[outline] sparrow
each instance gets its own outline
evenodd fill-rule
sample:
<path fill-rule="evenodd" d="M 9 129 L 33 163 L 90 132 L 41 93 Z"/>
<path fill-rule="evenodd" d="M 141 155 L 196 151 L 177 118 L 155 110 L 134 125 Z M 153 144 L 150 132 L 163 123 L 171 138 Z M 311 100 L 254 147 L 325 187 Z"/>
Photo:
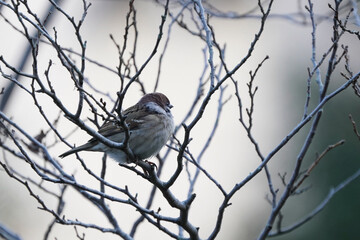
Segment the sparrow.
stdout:
<path fill-rule="evenodd" d="M 151 93 L 145 95 L 134 105 L 123 111 L 122 114 L 125 118 L 125 122 L 128 127 L 130 135 L 129 140 L 129 147 L 132 151 L 135 157 L 135 161 L 147 159 L 157 154 L 170 138 L 174 130 L 174 124 L 173 117 L 170 110 L 172 107 L 168 98 L 163 93 Z M 58 156 L 62 158 L 81 151 L 91 151 L 104 152 L 111 158 L 120 163 L 132 163 L 134 160 L 129 159 L 126 153 L 119 149 L 109 147 L 93 138 L 86 143 L 80 146 L 74 148 Z M 108 121 L 103 124 L 97 132 L 110 140 L 121 143 L 125 138 L 125 129 L 117 123 L 113 121 Z"/>

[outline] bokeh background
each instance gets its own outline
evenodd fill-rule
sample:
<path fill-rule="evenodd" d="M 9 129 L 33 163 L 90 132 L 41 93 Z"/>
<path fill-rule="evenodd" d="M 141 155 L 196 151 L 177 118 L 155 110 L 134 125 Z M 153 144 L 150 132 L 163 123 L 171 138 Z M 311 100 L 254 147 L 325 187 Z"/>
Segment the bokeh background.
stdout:
<path fill-rule="evenodd" d="M 297 23 L 284 17 L 303 9 L 307 1 L 280 0 L 275 2 L 263 34 L 252 57 L 234 77 L 239 81 L 241 95 L 245 105 L 249 103 L 246 85 L 249 79 L 249 74 L 266 55 L 271 56 L 258 73 L 255 83 L 259 88 L 255 101 L 254 126 L 254 136 L 258 142 L 264 155 L 270 152 L 289 131 L 301 120 L 306 94 L 307 67 L 311 67 L 311 26 Z M 304 166 L 309 166 L 316 157 L 316 153 L 320 153 L 329 145 L 345 138 L 346 143 L 329 153 L 316 168 L 304 184 L 312 187 L 302 195 L 290 198 L 283 210 L 285 225 L 289 225 L 305 216 L 323 200 L 333 186 L 338 184 L 360 167 L 360 143 L 353 132 L 348 116 L 351 113 L 360 128 L 360 100 L 350 88 L 333 99 L 324 109 L 324 115 L 310 151 L 305 160 Z M 167 52 L 164 57 L 159 90 L 167 95 L 174 106 L 173 113 L 177 125 L 181 122 L 196 93 L 198 81 L 204 66 L 203 41 L 178 27 L 173 27 Z M 245 177 L 260 163 L 238 120 L 237 103 L 234 95 L 224 108 L 215 137 L 203 159 L 202 165 L 228 190 Z M 323 211 L 309 222 L 291 233 L 274 239 L 356 239 L 360 221 L 360 180 L 357 179 L 334 197 Z M 81 32 L 87 42 L 87 56 L 114 69 L 118 63 L 117 50 L 110 38 L 111 33 L 120 44 L 123 38 L 128 1 L 112 0 L 93 0 Z M 271 209 L 266 200 L 268 192 L 265 174 L 261 173 L 236 194 L 225 214 L 225 219 L 218 239 L 255 239 L 264 226 Z M 20 184 L 10 179 L 2 169 L 0 175 L 0 222 L 25 239 L 41 239 L 52 218 L 49 214 L 38 209 L 39 205 Z M 259 25 L 259 18 L 229 19 L 212 17 L 210 21 L 214 28 L 218 42 L 226 45 L 226 59 L 229 66 L 234 66 L 246 53 Z M 222 194 L 202 175 L 194 188 L 197 195 L 192 207 L 190 218 L 195 226 L 200 226 L 200 237 L 206 237 L 213 229 Z M 137 51 L 138 63 L 142 63 L 151 52 L 158 34 L 158 29 L 163 8 L 153 1 L 135 0 L 139 38 Z M 47 127 L 25 93 L 15 88 L 4 112 L 34 136 Z M 281 191 L 283 187 L 278 174 L 290 173 L 308 130 L 308 125 L 270 162 L 269 166 L 275 186 Z M 27 46 L 26 39 L 16 32 L 1 18 L 0 54 L 13 64 L 18 64 Z M 103 216 L 72 189 L 66 192 L 65 216 L 99 224 L 108 224 Z M 109 161 L 107 179 L 138 192 L 140 201 L 144 202 L 151 186 L 130 172 L 117 166 L 115 162 Z M 115 75 L 88 62 L 85 75 L 100 91 L 108 92 L 115 99 L 119 81 Z M 68 75 L 63 73 L 60 63 L 55 62 L 51 76 L 54 85 L 69 108 L 75 109 L 74 100 L 77 94 Z M 197 155 L 207 138 L 216 115 L 216 102 L 215 97 L 194 132 L 190 149 Z M 54 14 L 49 27 L 55 26 L 62 46 L 79 51 L 73 28 L 61 14 Z M 318 23 L 317 35 L 318 57 L 329 48 L 332 31 L 332 22 L 324 20 Z M 211 1 L 211 3 L 222 11 L 243 13 L 254 7 L 254 1 Z M 91 186 L 96 186 L 97 182 L 88 177 L 74 157 L 61 160 L 65 169 L 76 174 L 79 180 Z M 127 232 L 135 219 L 134 209 L 115 205 L 112 209 L 116 212 L 122 227 Z M 158 55 L 141 75 L 147 91 L 151 92 L 157 75 Z M 344 43 L 350 45 L 351 65 L 355 73 L 360 69 L 359 57 L 360 51 L 358 39 L 346 36 Z M 80 19 L 82 12 L 82 1 L 63 0 L 60 6 L 75 18 Z M 154 239 L 168 239 L 165 235 L 144 224 L 137 234 L 136 239 Z M 57 225 L 50 236 L 57 239 L 76 239 L 73 227 Z M 101 167 L 101 153 L 82 153 L 89 167 L 99 174 Z M 186 173 L 184 171 L 173 190 L 181 199 L 186 197 L 188 185 Z M 55 51 L 43 44 L 39 56 L 44 71 L 50 58 L 56 58 Z M 118 239 L 114 235 L 100 233 L 93 230 L 77 228 L 86 234 L 86 239 Z M 132 87 L 124 103 L 126 107 L 135 103 L 142 95 L 137 87 Z M 320 0 L 314 2 L 314 10 L 318 15 L 329 14 L 328 1 Z M 59 112 L 50 101 L 44 98 L 42 102 L 47 113 L 55 119 Z M 29 1 L 40 16 L 48 8 L 48 1 Z M 77 131 L 68 140 L 78 145 L 89 138 L 85 132 Z M 176 167 L 174 153 L 165 165 L 164 174 L 165 180 Z M 59 129 L 63 135 L 74 130 L 76 126 L 61 118 Z M 12 164 L 33 177 L 32 169 L 17 160 L 8 159 Z M 154 207 L 161 206 L 163 213 L 177 213 L 168 209 L 158 193 Z M 337 71 L 329 89 L 333 90 L 345 81 Z M 52 155 L 57 156 L 68 148 L 60 144 L 52 149 Z M 312 107 L 316 103 L 318 96 L 317 85 L 312 86 Z M 9 19 L 14 19 L 10 11 L 3 7 L 0 12 Z M 226 93 L 227 97 L 235 93 L 233 86 L 229 81 Z M 43 198 L 55 207 L 56 201 L 50 195 Z M 8 82 L 1 77 L 0 88 L 7 86 Z M 31 71 L 31 63 L 25 65 L 25 71 Z M 351 20 L 349 24 L 356 29 L 355 21 Z M 166 24 L 164 39 L 168 36 Z M 176 4 L 171 2 L 170 6 L 176 8 Z"/>

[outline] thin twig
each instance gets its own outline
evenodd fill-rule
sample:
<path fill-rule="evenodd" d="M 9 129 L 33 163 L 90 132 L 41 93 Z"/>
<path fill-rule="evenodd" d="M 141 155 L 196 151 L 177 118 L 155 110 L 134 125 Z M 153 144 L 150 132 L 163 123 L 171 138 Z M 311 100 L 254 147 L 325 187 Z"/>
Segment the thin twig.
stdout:
<path fill-rule="evenodd" d="M 329 202 L 334 196 L 348 185 L 358 178 L 360 177 L 360 169 L 355 172 L 355 173 L 333 188 L 331 188 L 328 194 L 320 204 L 310 213 L 305 217 L 299 221 L 287 227 L 283 227 L 280 229 L 275 230 L 277 231 L 271 232 L 267 236 L 272 237 L 282 235 L 290 232 L 298 228 L 304 224 L 308 222 L 319 213 L 327 206 Z"/>
<path fill-rule="evenodd" d="M 333 149 L 345 143 L 345 140 L 340 140 L 340 141 L 332 145 L 329 145 L 316 159 L 308 168 L 303 176 L 293 188 L 292 192 L 295 192 L 304 181 L 304 180 L 310 176 L 310 174 L 314 168 L 318 165 L 321 159 L 329 152 Z"/>

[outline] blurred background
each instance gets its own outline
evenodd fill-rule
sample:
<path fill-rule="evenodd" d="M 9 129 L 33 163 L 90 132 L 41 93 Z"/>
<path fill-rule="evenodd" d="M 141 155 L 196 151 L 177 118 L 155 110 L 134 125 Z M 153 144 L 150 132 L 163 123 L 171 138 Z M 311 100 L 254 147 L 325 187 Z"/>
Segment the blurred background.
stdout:
<path fill-rule="evenodd" d="M 311 24 L 302 24 L 299 15 L 293 14 L 303 10 L 308 1 L 279 0 L 275 2 L 261 38 L 252 57 L 233 77 L 239 82 L 239 90 L 246 107 L 249 103 L 246 84 L 249 80 L 249 71 L 254 70 L 266 55 L 270 57 L 259 71 L 254 84 L 259 87 L 255 100 L 254 126 L 253 133 L 265 156 L 297 125 L 303 115 L 307 82 L 307 68 L 311 66 Z M 360 168 L 360 143 L 354 133 L 348 115 L 352 114 L 360 129 L 360 100 L 350 87 L 327 104 L 310 152 L 306 155 L 304 167 L 309 166 L 326 147 L 344 138 L 345 144 L 331 151 L 320 163 L 305 182 L 304 187 L 310 187 L 304 194 L 290 198 L 283 210 L 284 226 L 290 225 L 307 215 L 326 197 L 330 190 Z M 232 96 L 224 108 L 215 137 L 202 160 L 202 166 L 228 190 L 254 170 L 260 162 L 238 119 L 238 106 L 230 80 L 224 97 Z M 158 91 L 166 94 L 174 106 L 172 110 L 176 124 L 180 124 L 196 95 L 197 87 L 205 62 L 203 54 L 204 42 L 176 25 L 171 30 L 170 42 L 164 58 Z M 335 196 L 320 214 L 297 230 L 275 239 L 356 239 L 360 221 L 360 179 L 357 179 Z M 112 34 L 118 43 L 122 43 L 126 16 L 128 9 L 128 1 L 114 0 L 92 0 L 81 31 L 83 37 L 87 42 L 86 51 L 89 58 L 115 69 L 118 63 L 118 51 L 108 34 Z M 267 221 L 271 208 L 266 199 L 268 192 L 266 177 L 263 171 L 234 196 L 224 216 L 224 221 L 218 239 L 255 239 Z M 11 179 L 0 169 L 0 222 L 25 239 L 41 239 L 52 219 L 49 214 L 38 209 L 39 205 L 20 184 Z M 260 24 L 260 19 L 256 17 L 233 19 L 213 17 L 210 20 L 219 43 L 226 44 L 226 60 L 230 69 L 245 56 Z M 200 236 L 206 238 L 213 229 L 222 195 L 202 174 L 195 186 L 196 197 L 189 214 L 193 224 L 200 227 Z M 136 0 L 138 36 L 137 61 L 142 64 L 151 52 L 155 43 L 163 9 L 162 5 L 153 1 Z M 5 114 L 34 136 L 47 127 L 27 93 L 15 88 L 4 108 Z M 26 39 L 9 25 L 3 18 L 14 20 L 15 16 L 5 7 L 1 7 L 0 27 L 2 35 L 0 39 L 0 54 L 11 64 L 19 66 L 27 47 Z M 308 125 L 283 149 L 268 164 L 275 187 L 282 191 L 283 187 L 279 174 L 290 173 L 307 133 Z M 67 201 L 64 213 L 66 217 L 106 225 L 107 221 L 90 203 L 86 203 L 77 192 L 70 189 L 65 193 Z M 122 187 L 127 186 L 139 195 L 139 201 L 145 203 L 151 186 L 110 160 L 106 179 Z M 116 75 L 89 62 L 86 66 L 85 75 L 96 88 L 109 94 L 115 100 L 120 81 Z M 73 103 L 78 94 L 68 74 L 64 74 L 60 62 L 54 61 L 51 73 L 52 82 L 67 106 L 74 111 L 77 107 Z M 198 155 L 209 134 L 216 116 L 216 96 L 192 134 L 191 151 Z M 55 27 L 61 46 L 80 51 L 73 29 L 65 17 L 57 12 L 48 23 L 48 29 Z M 326 19 L 319 21 L 317 28 L 317 56 L 321 57 L 331 44 L 332 22 Z M 243 13 L 255 8 L 254 1 L 213 0 L 209 2 L 221 11 Z M 85 173 L 78 161 L 71 157 L 60 160 L 66 170 L 75 174 L 80 181 L 91 186 L 99 184 Z M 112 209 L 117 215 L 124 230 L 128 232 L 137 216 L 133 208 L 114 205 Z M 151 93 L 155 83 L 158 69 L 158 55 L 140 75 L 146 90 Z M 346 36 L 341 43 L 349 45 L 352 70 L 357 73 L 360 69 L 358 40 L 353 36 Z M 83 10 L 82 1 L 63 0 L 58 3 L 70 15 L 80 20 Z M 144 223 L 134 239 L 152 239 L 168 239 L 167 236 Z M 40 72 L 45 72 L 50 58 L 56 60 L 56 52 L 44 43 L 39 52 Z M 75 239 L 75 232 L 72 227 L 55 225 L 49 239 Z M 101 153 L 82 153 L 89 168 L 100 175 L 101 163 Z M 185 199 L 189 184 L 184 170 L 173 190 L 180 199 Z M 115 235 L 101 233 L 94 230 L 78 228 L 79 232 L 87 234 L 85 239 L 117 239 Z M 138 86 L 134 85 L 129 91 L 124 102 L 125 107 L 133 105 L 141 96 Z M 328 4 L 334 1 L 317 0 L 314 4 L 314 10 L 320 17 L 329 14 Z M 29 1 L 39 16 L 44 17 L 49 7 L 48 1 Z M 54 120 L 60 114 L 49 99 L 43 98 L 42 102 L 44 110 Z M 175 152 L 168 159 L 164 167 L 163 179 L 167 179 L 176 167 Z M 76 126 L 62 117 L 57 128 L 65 135 L 74 130 Z M 157 193 L 154 209 L 161 207 L 164 214 L 176 214 Z M 68 140 L 77 145 L 89 140 L 89 136 L 85 132 L 77 131 Z M 33 176 L 31 168 L 18 160 L 9 157 L 8 161 L 28 175 Z M 336 71 L 329 89 L 333 90 L 346 81 Z M 68 149 L 64 144 L 57 144 L 51 151 L 54 157 Z M 318 102 L 318 87 L 312 84 L 312 108 Z M 55 207 L 57 200 L 45 194 L 43 198 Z M 160 48 L 162 51 L 168 32 L 167 23 Z M 170 0 L 170 10 L 176 13 L 180 8 Z M 0 76 L 0 88 L 7 87 L 9 82 Z M 24 72 L 32 72 L 30 59 L 24 66 Z M 353 18 L 348 23 L 355 29 L 360 30 Z M 299 22 L 280 16 L 296 16 Z M 324 78 L 327 64 L 321 68 Z M 55 141 L 55 137 L 47 140 L 48 145 Z"/>

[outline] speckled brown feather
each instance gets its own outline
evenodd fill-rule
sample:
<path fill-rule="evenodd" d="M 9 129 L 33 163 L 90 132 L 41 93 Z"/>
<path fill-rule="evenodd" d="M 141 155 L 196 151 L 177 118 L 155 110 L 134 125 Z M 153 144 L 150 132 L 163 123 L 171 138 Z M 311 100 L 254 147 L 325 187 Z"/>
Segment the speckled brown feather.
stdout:
<path fill-rule="evenodd" d="M 168 99 L 164 94 L 157 93 L 157 95 L 152 94 L 148 94 L 143 97 L 137 104 L 123 111 L 123 116 L 125 117 L 125 121 L 128 126 L 129 131 L 137 129 L 142 122 L 143 122 L 143 118 L 151 114 L 159 114 L 156 112 L 151 111 L 143 104 L 149 101 L 155 102 L 164 109 L 166 109 L 166 104 L 170 104 Z M 114 122 L 107 122 L 99 129 L 98 133 L 106 137 L 123 132 L 124 132 L 124 128 Z M 94 137 L 88 141 L 91 142 L 97 141 Z M 141 108 L 144 108 L 145 111 L 140 111 Z"/>
<path fill-rule="evenodd" d="M 154 142 L 148 138 L 144 138 L 144 133 L 141 133 L 141 129 L 147 129 L 146 131 L 153 129 L 158 132 L 168 131 L 169 138 L 173 128 L 172 116 L 170 112 L 171 105 L 168 99 L 164 94 L 158 93 L 150 93 L 141 98 L 139 102 L 133 106 L 128 108 L 122 113 L 125 118 L 125 121 L 129 128 L 130 134 L 135 134 L 135 139 L 140 137 L 143 141 L 147 141 L 150 150 L 155 149 L 153 144 L 156 144 L 156 139 L 160 139 L 158 135 L 151 135 L 154 141 Z M 74 148 L 60 155 L 62 158 L 74 153 L 85 150 L 86 151 L 101 151 L 105 149 L 110 153 L 122 150 L 111 150 L 104 146 L 96 139 L 92 138 L 87 143 Z M 120 136 L 124 133 L 124 128 L 115 122 L 109 121 L 104 124 L 99 130 L 98 133 L 112 140 L 115 136 L 119 139 L 124 138 Z M 146 151 L 142 146 L 136 145 L 133 140 L 129 142 L 135 147 L 143 152 Z M 151 125 L 158 122 L 161 125 Z M 149 105 L 149 103 L 154 103 L 156 106 Z M 170 117 L 171 121 L 165 120 Z M 157 110 L 155 106 L 161 107 Z"/>

